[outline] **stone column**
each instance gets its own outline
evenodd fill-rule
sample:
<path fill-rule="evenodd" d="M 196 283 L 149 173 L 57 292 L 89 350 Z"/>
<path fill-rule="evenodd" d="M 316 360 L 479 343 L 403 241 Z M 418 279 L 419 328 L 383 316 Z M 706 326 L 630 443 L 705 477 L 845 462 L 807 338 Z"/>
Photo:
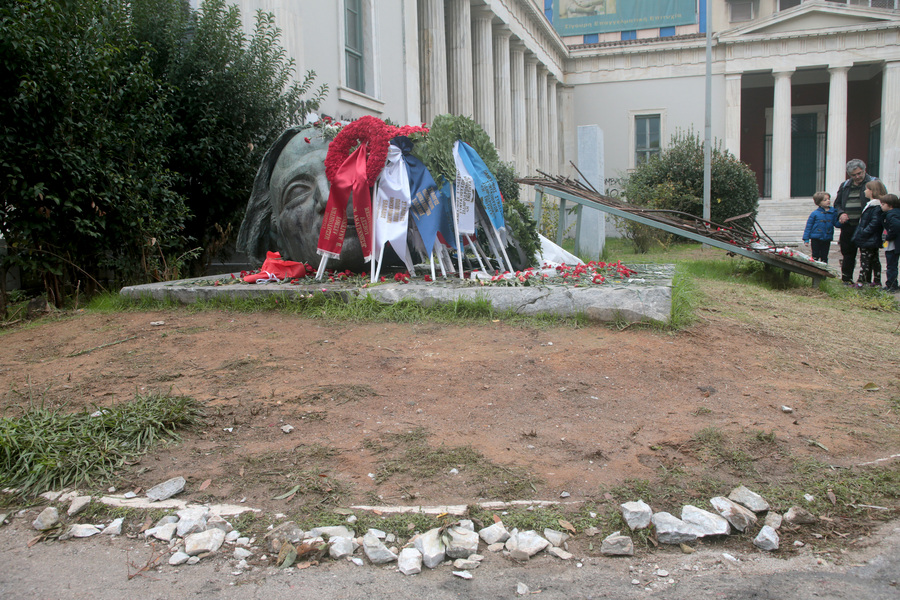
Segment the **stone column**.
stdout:
<path fill-rule="evenodd" d="M 882 88 L 881 143 L 879 177 L 885 185 L 889 193 L 897 194 L 900 189 L 900 61 L 886 63 L 883 70 Z"/>
<path fill-rule="evenodd" d="M 548 90 L 548 71 L 544 65 L 540 64 L 537 68 L 537 85 L 538 99 L 537 104 L 538 126 L 538 155 L 537 165 L 543 172 L 549 172 L 549 113 Z"/>
<path fill-rule="evenodd" d="M 510 66 L 510 40 L 511 32 L 505 27 L 499 27 L 494 31 L 493 44 L 495 107 L 495 139 L 499 155 L 503 161 L 512 161 L 512 90 Z"/>
<path fill-rule="evenodd" d="M 447 0 L 445 4 L 446 10 L 445 14 L 447 29 L 447 62 L 449 101 L 449 109 L 452 114 L 472 117 L 474 113 L 474 96 L 472 62 L 471 11 L 470 0 Z"/>
<path fill-rule="evenodd" d="M 525 147 L 521 149 L 525 153 L 527 167 L 524 176 L 533 176 L 535 167 L 539 165 L 540 152 L 539 147 L 539 138 L 540 134 L 538 112 L 537 58 L 532 54 L 526 52 L 525 63 L 525 98 L 526 128 Z"/>
<path fill-rule="evenodd" d="M 771 173 L 772 178 L 771 195 L 773 201 L 780 201 L 790 198 L 791 174 L 791 77 L 794 70 L 775 71 L 773 118 L 772 147 L 771 159 L 772 163 Z"/>
<path fill-rule="evenodd" d="M 559 84 L 559 91 L 558 112 L 559 116 L 558 120 L 561 129 L 560 136 L 560 173 L 570 177 L 577 177 L 575 171 L 570 165 L 570 161 L 576 162 L 580 159 L 577 153 L 577 141 L 576 128 L 574 124 L 574 86 Z M 602 193 L 606 193 L 605 181 L 601 183 L 602 187 L 597 189 Z"/>
<path fill-rule="evenodd" d="M 832 66 L 828 69 L 830 74 L 827 127 L 826 170 L 825 175 L 826 179 L 825 190 L 833 195 L 846 177 L 847 127 L 848 93 L 848 76 L 849 66 Z"/>
<path fill-rule="evenodd" d="M 558 80 L 551 75 L 548 79 L 548 95 L 549 151 L 548 172 L 552 175 L 557 175 L 562 173 L 562 157 L 560 154 L 559 132 L 560 116 L 558 108 Z"/>
<path fill-rule="evenodd" d="M 420 35 L 419 42 L 420 76 L 422 91 L 421 114 L 424 121 L 430 124 L 436 115 L 448 113 L 447 64 L 444 7 L 442 0 L 419 0 L 418 13 Z"/>
<path fill-rule="evenodd" d="M 493 67 L 493 46 L 492 23 L 493 13 L 488 10 L 478 9 L 473 12 L 472 30 L 473 50 L 474 120 L 479 123 L 496 145 L 495 122 L 495 96 Z"/>
<path fill-rule="evenodd" d="M 740 160 L 741 129 L 741 85 L 742 73 L 728 74 L 725 77 L 725 148 Z"/>
<path fill-rule="evenodd" d="M 520 176 L 524 176 L 527 169 L 527 126 L 525 60 L 525 47 L 520 41 L 511 42 L 510 51 L 511 109 L 511 145 L 510 149 L 511 157 L 515 160 L 516 170 Z"/>

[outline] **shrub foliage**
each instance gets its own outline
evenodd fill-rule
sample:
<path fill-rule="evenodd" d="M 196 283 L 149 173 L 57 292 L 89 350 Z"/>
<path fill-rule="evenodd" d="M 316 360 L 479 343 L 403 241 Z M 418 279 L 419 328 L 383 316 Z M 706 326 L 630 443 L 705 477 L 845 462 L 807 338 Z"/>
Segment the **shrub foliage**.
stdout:
<path fill-rule="evenodd" d="M 262 153 L 283 130 L 316 108 L 326 90 L 322 86 L 308 101 L 302 98 L 312 87 L 314 74 L 292 84 L 294 67 L 279 44 L 280 33 L 271 14 L 258 11 L 254 33 L 245 37 L 237 7 L 227 7 L 224 0 L 206 0 L 197 12 L 184 0 L 0 0 L 0 232 L 8 244 L 8 254 L 0 265 L 0 286 L 5 282 L 5 269 L 18 264 L 26 275 L 39 277 L 53 302 L 59 305 L 75 289 L 90 291 L 106 278 L 121 284 L 170 277 L 191 248 L 198 245 L 208 250 L 229 240 L 232 225 L 239 220 Z M 0 288 L 0 313 L 5 292 Z"/>
<path fill-rule="evenodd" d="M 625 186 L 625 195 L 629 203 L 648 208 L 680 211 L 699 217 L 703 216 L 703 142 L 697 134 L 691 131 L 674 133 L 668 148 L 639 165 L 628 177 Z M 751 169 L 727 151 L 717 146 L 712 149 L 711 162 L 711 221 L 720 224 L 730 218 L 749 213 L 751 218 L 755 218 L 758 206 L 759 193 L 755 175 Z M 665 240 L 665 233 L 630 221 L 625 224 L 627 237 L 632 240 L 637 250 L 644 252 L 653 244 Z"/>

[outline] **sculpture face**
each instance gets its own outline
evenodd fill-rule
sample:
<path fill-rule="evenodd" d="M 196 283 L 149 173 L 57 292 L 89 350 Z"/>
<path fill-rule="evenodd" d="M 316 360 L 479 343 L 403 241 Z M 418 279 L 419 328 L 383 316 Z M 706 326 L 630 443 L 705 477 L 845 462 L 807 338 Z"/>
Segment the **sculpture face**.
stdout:
<path fill-rule="evenodd" d="M 326 178 L 324 165 L 328 144 L 314 128 L 302 129 L 294 128 L 287 131 L 268 152 L 257 175 L 252 194 L 238 239 L 238 248 L 260 261 L 265 257 L 265 252 L 279 250 L 285 258 L 317 266 L 321 257 L 316 252 L 318 238 L 329 193 L 329 184 Z M 329 259 L 327 268 L 339 270 L 350 269 L 356 271 L 362 270 L 364 266 L 361 249 L 354 225 L 351 199 L 347 209 L 348 225 L 340 260 Z"/>

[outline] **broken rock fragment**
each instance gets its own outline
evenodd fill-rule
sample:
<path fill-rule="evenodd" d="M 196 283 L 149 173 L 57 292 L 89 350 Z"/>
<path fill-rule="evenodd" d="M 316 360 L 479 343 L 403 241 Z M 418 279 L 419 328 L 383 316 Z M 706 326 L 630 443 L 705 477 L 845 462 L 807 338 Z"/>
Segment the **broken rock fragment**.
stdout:
<path fill-rule="evenodd" d="M 757 518 L 755 514 L 743 506 L 727 498 L 719 496 L 711 499 L 710 502 L 715 510 L 731 524 L 736 529 L 743 532 L 748 527 L 756 524 Z"/>
<path fill-rule="evenodd" d="M 608 536 L 602 541 L 601 548 L 601 553 L 610 556 L 634 556 L 634 546 L 633 541 L 630 537 L 622 535 L 618 530 L 612 534 Z"/>
<path fill-rule="evenodd" d="M 147 490 L 146 495 L 151 501 L 160 501 L 165 500 L 183 491 L 186 483 L 183 477 L 180 476 L 170 479 Z"/>
<path fill-rule="evenodd" d="M 770 507 L 768 503 L 763 497 L 742 485 L 729 492 L 728 498 L 733 501 L 744 506 L 755 513 L 767 511 Z"/>
<path fill-rule="evenodd" d="M 641 500 L 623 503 L 620 507 L 623 517 L 632 531 L 648 527 L 651 522 L 652 512 L 651 508 Z"/>
<path fill-rule="evenodd" d="M 671 544 L 678 544 L 695 541 L 698 536 L 698 530 L 694 525 L 685 522 L 667 512 L 659 512 L 653 514 L 652 521 L 657 533 L 657 538 L 660 543 Z"/>

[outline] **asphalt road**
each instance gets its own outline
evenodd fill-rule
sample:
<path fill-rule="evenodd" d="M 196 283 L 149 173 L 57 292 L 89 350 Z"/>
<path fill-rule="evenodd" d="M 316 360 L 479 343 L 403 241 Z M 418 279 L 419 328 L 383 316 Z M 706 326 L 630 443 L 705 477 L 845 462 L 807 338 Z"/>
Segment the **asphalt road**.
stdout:
<path fill-rule="evenodd" d="M 670 600 L 741 599 L 790 600 L 898 600 L 900 589 L 900 522 L 889 523 L 860 544 L 861 548 L 842 555 L 840 566 L 831 562 L 833 555 L 802 551 L 788 560 L 749 548 L 733 562 L 711 546 L 687 556 L 672 547 L 631 558 L 587 558 L 579 568 L 575 560 L 567 562 L 541 555 L 522 565 L 490 552 L 469 581 L 455 576 L 448 565 L 413 576 L 404 576 L 391 567 L 358 566 L 345 562 L 328 562 L 302 570 L 279 570 L 261 565 L 236 576 L 230 548 L 193 566 L 172 567 L 165 563 L 129 578 L 154 555 L 154 549 L 143 540 L 97 536 L 88 539 L 38 543 L 30 548 L 26 545 L 34 534 L 26 518 L 0 528 L 0 599 L 68 600 L 179 599 L 183 598 L 291 600 L 314 599 L 366 600 L 519 598 L 516 585 L 523 583 L 529 587 L 528 596 L 539 600 L 619 598 L 658 598 Z"/>

